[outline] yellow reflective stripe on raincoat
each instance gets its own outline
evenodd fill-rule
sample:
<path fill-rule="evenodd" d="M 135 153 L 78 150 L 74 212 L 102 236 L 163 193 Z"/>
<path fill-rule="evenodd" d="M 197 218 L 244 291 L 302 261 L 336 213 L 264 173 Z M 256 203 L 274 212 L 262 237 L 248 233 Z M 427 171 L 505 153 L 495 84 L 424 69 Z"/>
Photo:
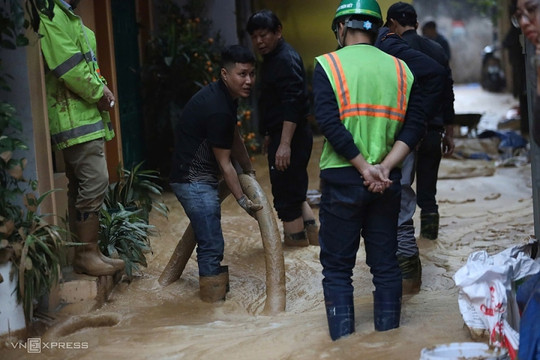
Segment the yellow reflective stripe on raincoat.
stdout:
<path fill-rule="evenodd" d="M 379 164 L 390 151 L 397 135 L 403 125 L 407 109 L 408 100 L 414 79 L 412 74 L 404 62 L 383 52 L 372 46 L 366 44 L 349 46 L 328 54 L 317 57 L 316 61 L 322 66 L 334 91 L 339 110 L 340 119 L 345 127 L 352 135 L 355 144 L 366 161 L 371 164 Z M 330 143 L 325 142 L 320 162 L 321 169 L 351 166 L 350 162 L 335 152 Z"/>
<path fill-rule="evenodd" d="M 62 77 L 65 74 L 79 64 L 84 59 L 87 63 L 93 60 L 91 51 L 86 53 L 87 54 L 77 53 L 75 54 L 52 70 L 53 74 L 58 78 Z"/>
<path fill-rule="evenodd" d="M 55 134 L 51 134 L 51 141 L 54 145 L 58 145 L 64 143 L 69 142 L 70 139 L 75 139 L 85 135 L 98 132 L 104 130 L 104 125 L 102 121 L 99 121 L 93 124 L 87 124 Z M 113 132 L 112 124 L 109 122 L 107 125 L 109 131 Z"/>

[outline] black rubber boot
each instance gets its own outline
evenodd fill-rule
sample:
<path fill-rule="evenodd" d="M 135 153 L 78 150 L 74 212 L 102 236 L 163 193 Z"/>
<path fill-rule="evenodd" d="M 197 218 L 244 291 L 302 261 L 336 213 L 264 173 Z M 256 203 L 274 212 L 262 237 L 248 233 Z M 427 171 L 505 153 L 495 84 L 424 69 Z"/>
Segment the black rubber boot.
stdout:
<path fill-rule="evenodd" d="M 385 331 L 398 328 L 400 324 L 401 306 L 401 293 L 395 291 L 381 290 L 373 291 L 374 303 L 374 325 L 376 331 Z"/>
<path fill-rule="evenodd" d="M 354 315 L 354 311 L 353 296 L 347 297 L 325 298 L 326 311 L 330 336 L 333 341 L 337 340 L 342 337 L 349 335 L 355 332 Z"/>
<path fill-rule="evenodd" d="M 309 241 L 307 237 L 306 231 L 305 229 L 301 231 L 300 232 L 291 234 L 285 233 L 284 234 L 284 244 L 288 246 L 295 247 L 305 247 L 310 245 Z"/>
<path fill-rule="evenodd" d="M 439 219 L 439 213 L 421 213 L 421 223 L 420 236 L 421 236 L 427 239 L 434 240 L 438 239 Z"/>
<path fill-rule="evenodd" d="M 411 257 L 407 257 L 399 255 L 397 256 L 400 269 L 402 273 L 402 291 L 403 295 L 412 294 L 417 294 L 420 290 L 422 273 L 422 269 L 419 254 L 417 254 Z"/>
<path fill-rule="evenodd" d="M 229 277 L 228 266 L 226 265 L 221 265 L 220 268 L 220 274 L 227 274 L 225 275 L 226 281 L 226 292 L 228 293 L 230 290 Z"/>
<path fill-rule="evenodd" d="M 319 232 L 319 228 L 314 219 L 310 220 L 308 220 L 304 221 L 304 227 L 310 245 L 319 246 L 319 238 L 318 240 Z"/>

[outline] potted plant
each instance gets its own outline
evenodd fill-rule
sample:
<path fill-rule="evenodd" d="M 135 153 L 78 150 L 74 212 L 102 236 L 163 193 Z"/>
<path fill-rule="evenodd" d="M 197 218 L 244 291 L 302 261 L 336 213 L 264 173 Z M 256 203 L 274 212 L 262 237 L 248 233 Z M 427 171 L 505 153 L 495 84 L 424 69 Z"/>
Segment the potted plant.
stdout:
<path fill-rule="evenodd" d="M 158 171 L 143 169 L 143 163 L 139 163 L 130 170 L 125 169 L 120 165 L 118 169 L 119 181 L 109 185 L 105 198 L 103 208 L 100 214 L 100 237 L 99 243 L 102 253 L 113 258 L 121 258 L 125 263 L 125 270 L 127 277 L 131 280 L 134 274 L 138 273 L 141 265 L 147 267 L 146 255 L 151 249 L 149 237 L 155 233 L 155 227 L 149 224 L 149 215 L 153 208 L 161 215 L 167 217 L 169 210 L 165 203 L 160 198 L 164 189 L 157 183 L 160 179 Z"/>
<path fill-rule="evenodd" d="M 27 181 L 22 175 L 27 162 L 25 158 L 17 157 L 15 152 L 28 150 L 28 146 L 18 136 L 23 130 L 20 122 L 15 115 L 15 108 L 6 102 L 0 102 L 0 263 L 11 262 L 14 266 L 9 278 L 18 275 L 17 290 L 18 300 L 22 302 L 27 321 L 31 321 L 33 312 L 33 301 L 45 294 L 57 283 L 60 269 L 63 264 L 65 243 L 61 235 L 61 230 L 58 226 L 47 223 L 45 219 L 51 215 L 39 213 L 39 206 L 50 191 L 37 198 L 33 192 L 37 189 L 37 181 Z"/>
<path fill-rule="evenodd" d="M 101 212 L 99 241 L 101 252 L 111 257 L 124 260 L 125 266 L 125 272 L 128 279 L 131 280 L 135 274 L 140 273 L 140 266 L 147 267 L 146 254 L 152 251 L 149 236 L 155 234 L 155 227 L 141 217 L 142 209 L 131 211 L 124 208 L 122 204 L 118 204 L 118 209 L 112 213 L 103 208 Z"/>
<path fill-rule="evenodd" d="M 105 195 L 104 206 L 110 213 L 119 210 L 118 204 L 121 204 L 124 209 L 133 210 L 141 209 L 140 216 L 148 223 L 150 210 L 154 209 L 167 218 L 169 209 L 160 199 L 163 189 L 157 182 L 161 179 L 157 170 L 142 169 L 143 161 L 133 167 L 130 171 L 119 165 L 118 170 L 118 181 L 109 185 L 108 190 Z"/>
<path fill-rule="evenodd" d="M 24 310 L 26 324 L 32 321 L 35 302 L 44 295 L 48 295 L 49 291 L 58 281 L 61 267 L 64 263 L 65 244 L 59 227 L 48 223 L 45 219 L 51 215 L 39 213 L 39 206 L 50 191 L 36 198 L 37 182 L 24 179 L 23 172 L 28 161 L 21 155 L 29 148 L 21 138 L 22 125 L 13 106 L 5 101 L 0 101 L 0 264 L 11 264 L 11 269 L 7 278 L 1 277 L 0 282 L 12 281 L 16 279 L 16 295 Z M 0 46 L 2 52 L 29 44 L 24 32 L 28 24 L 25 19 L 25 13 L 19 0 L 6 0 L 0 12 Z M 28 7 L 52 15 L 53 0 L 28 0 Z M 12 77 L 5 73 L 0 58 L 0 87 L 5 91 L 10 91 L 9 81 Z M 36 16 L 30 16 L 32 25 L 37 30 Z"/>

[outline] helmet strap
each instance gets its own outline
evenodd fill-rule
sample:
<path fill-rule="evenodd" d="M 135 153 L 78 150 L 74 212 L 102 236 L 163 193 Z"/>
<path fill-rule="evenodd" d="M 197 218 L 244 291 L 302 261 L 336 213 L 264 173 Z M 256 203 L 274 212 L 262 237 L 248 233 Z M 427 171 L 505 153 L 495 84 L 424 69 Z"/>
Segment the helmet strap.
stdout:
<path fill-rule="evenodd" d="M 339 27 L 336 35 L 336 36 L 339 48 L 343 48 L 344 46 L 345 41 L 348 29 L 345 25 L 343 28 L 342 36 L 343 42 L 342 41 L 340 36 L 339 35 Z"/>

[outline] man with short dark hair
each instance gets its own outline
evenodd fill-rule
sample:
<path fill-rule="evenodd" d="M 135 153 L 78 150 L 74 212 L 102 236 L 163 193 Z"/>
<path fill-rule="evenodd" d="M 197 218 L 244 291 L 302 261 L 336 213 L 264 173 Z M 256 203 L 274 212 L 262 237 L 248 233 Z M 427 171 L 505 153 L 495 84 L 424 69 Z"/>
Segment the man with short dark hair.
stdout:
<path fill-rule="evenodd" d="M 218 180 L 222 177 L 240 206 L 251 216 L 263 207 L 259 204 L 254 203 L 243 193 L 233 161 L 233 157 L 247 174 L 255 175 L 237 126 L 237 99 L 249 97 L 254 80 L 255 57 L 247 48 L 235 44 L 223 50 L 220 79 L 204 87 L 191 98 L 174 126 L 175 142 L 170 179 L 171 187 L 184 209 L 191 222 L 197 244 L 197 259 L 199 270 L 200 298 L 206 302 L 214 302 L 224 300 L 228 286 L 228 268 L 220 264 L 223 259 L 224 241 L 221 225 L 221 211 L 218 190 Z"/>
<path fill-rule="evenodd" d="M 446 69 L 434 59 L 423 53 L 410 47 L 407 42 L 398 35 L 389 31 L 388 27 L 384 27 L 379 30 L 379 35 L 375 45 L 382 50 L 405 61 L 415 77 L 415 81 L 419 84 L 426 121 L 438 114 L 447 76 Z M 399 244 L 397 253 L 402 273 L 403 294 L 413 294 L 420 291 L 421 281 L 421 264 L 416 241 L 402 241 L 409 239 L 414 240 L 414 227 L 405 221 L 400 223 L 400 229 L 399 236 L 402 240 Z M 400 219 L 411 220 L 416 208 L 416 199 L 411 186 L 414 179 L 414 150 L 404 162 L 401 181 L 403 188 L 403 192 L 400 215 Z M 407 196 L 410 191 L 413 196 Z"/>
<path fill-rule="evenodd" d="M 449 44 L 447 39 L 443 35 L 439 33 L 437 29 L 437 25 L 435 21 L 427 21 L 422 27 L 422 35 L 440 44 L 444 50 L 446 54 L 449 62 L 451 58 L 451 52 Z"/>
<path fill-rule="evenodd" d="M 282 25 L 276 14 L 269 10 L 262 10 L 250 15 L 246 28 L 251 37 L 253 48 L 261 54 L 263 58 L 260 73 L 261 92 L 259 102 L 259 132 L 264 136 L 274 203 L 277 214 L 283 225 L 285 246 L 299 246 L 318 245 L 318 229 L 313 212 L 306 200 L 308 183 L 307 168 L 311 154 L 313 142 L 311 130 L 307 119 L 310 111 L 305 70 L 301 57 L 282 37 Z"/>
<path fill-rule="evenodd" d="M 435 60 L 445 68 L 446 74 L 444 81 L 444 87 L 439 108 L 427 118 L 427 131 L 415 153 L 410 153 L 403 163 L 402 196 L 398 230 L 398 256 L 404 278 L 416 279 L 415 292 L 419 291 L 421 279 L 421 267 L 418 247 L 416 242 L 413 218 L 417 203 L 421 210 L 420 236 L 433 240 L 438 238 L 439 218 L 438 207 L 436 198 L 438 171 L 442 155 L 449 156 L 453 152 L 454 146 L 453 138 L 454 98 L 452 76 L 447 57 L 439 44 L 415 33 L 418 25 L 416 11 L 412 5 L 404 2 L 399 2 L 390 6 L 387 13 L 386 25 L 390 31 L 402 37 L 412 48 L 422 52 Z M 416 194 L 411 187 L 416 173 Z"/>

